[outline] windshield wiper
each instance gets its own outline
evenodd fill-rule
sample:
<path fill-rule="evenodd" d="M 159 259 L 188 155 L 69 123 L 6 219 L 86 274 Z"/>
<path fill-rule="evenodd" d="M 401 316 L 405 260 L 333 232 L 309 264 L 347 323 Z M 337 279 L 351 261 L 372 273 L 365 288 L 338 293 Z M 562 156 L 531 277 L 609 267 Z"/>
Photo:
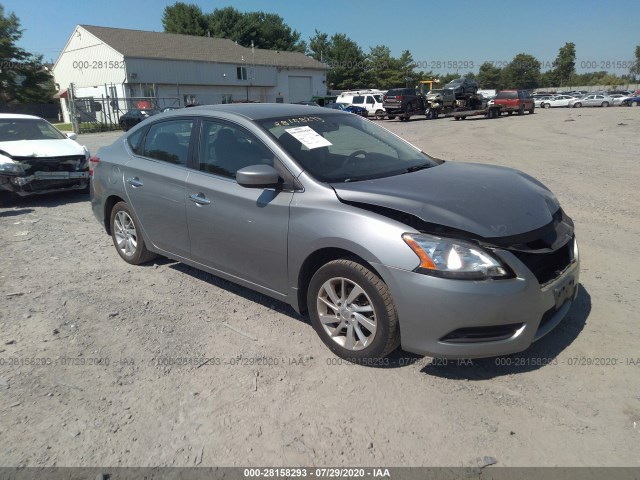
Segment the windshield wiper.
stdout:
<path fill-rule="evenodd" d="M 410 167 L 405 170 L 405 173 L 409 173 L 429 168 L 433 166 L 431 163 L 427 163 L 425 164 L 417 165 Z"/>

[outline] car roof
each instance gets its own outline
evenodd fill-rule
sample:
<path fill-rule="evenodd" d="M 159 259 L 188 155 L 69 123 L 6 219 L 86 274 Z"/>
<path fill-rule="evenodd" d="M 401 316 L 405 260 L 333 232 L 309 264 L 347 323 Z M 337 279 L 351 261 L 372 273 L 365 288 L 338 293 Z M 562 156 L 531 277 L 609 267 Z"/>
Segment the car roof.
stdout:
<path fill-rule="evenodd" d="M 42 119 L 41 117 L 29 115 L 21 114 L 4 113 L 0 113 L 0 118 L 5 119 Z"/>
<path fill-rule="evenodd" d="M 259 103 L 257 104 L 232 104 L 204 105 L 192 107 L 186 109 L 174 110 L 169 112 L 165 112 L 164 115 L 172 115 L 180 116 L 186 113 L 193 114 L 205 115 L 209 113 L 213 114 L 219 112 L 241 116 L 251 120 L 259 120 L 267 118 L 275 117 L 307 115 L 316 115 L 323 112 L 327 113 L 323 107 L 312 105 L 265 103 Z"/>

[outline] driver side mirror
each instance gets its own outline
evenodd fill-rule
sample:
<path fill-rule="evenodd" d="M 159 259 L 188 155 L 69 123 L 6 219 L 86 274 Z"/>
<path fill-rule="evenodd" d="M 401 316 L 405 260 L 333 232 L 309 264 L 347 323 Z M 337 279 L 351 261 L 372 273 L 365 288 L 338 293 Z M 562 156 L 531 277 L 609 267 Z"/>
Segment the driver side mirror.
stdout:
<path fill-rule="evenodd" d="M 277 171 L 271 165 L 252 165 L 238 170 L 236 173 L 236 180 L 239 185 L 248 188 L 265 188 L 278 186 L 280 182 L 280 177 Z"/>
<path fill-rule="evenodd" d="M 73 132 L 68 132 L 65 134 L 69 139 L 73 140 L 77 140 L 77 133 Z"/>

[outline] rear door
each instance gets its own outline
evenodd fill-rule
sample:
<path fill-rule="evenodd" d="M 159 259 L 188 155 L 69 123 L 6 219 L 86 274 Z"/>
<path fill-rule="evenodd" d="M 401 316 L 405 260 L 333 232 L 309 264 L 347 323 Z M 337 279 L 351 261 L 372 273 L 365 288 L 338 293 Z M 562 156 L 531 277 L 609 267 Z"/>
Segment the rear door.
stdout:
<path fill-rule="evenodd" d="M 136 155 L 123 168 L 124 185 L 129 203 L 139 220 L 148 240 L 158 249 L 181 256 L 189 256 L 189 238 L 187 230 L 185 207 L 185 181 L 188 174 L 187 163 L 192 133 L 195 123 L 193 118 L 182 118 L 157 122 L 151 125 L 137 150 Z"/>
<path fill-rule="evenodd" d="M 192 259 L 206 266 L 284 295 L 288 287 L 287 264 L 287 247 L 289 208 L 293 195 L 293 191 L 242 187 L 234 180 L 237 169 L 256 164 L 269 164 L 282 169 L 273 152 L 252 133 L 237 124 L 215 119 L 202 119 L 196 161 L 186 183 L 187 203 L 186 207 Z"/>

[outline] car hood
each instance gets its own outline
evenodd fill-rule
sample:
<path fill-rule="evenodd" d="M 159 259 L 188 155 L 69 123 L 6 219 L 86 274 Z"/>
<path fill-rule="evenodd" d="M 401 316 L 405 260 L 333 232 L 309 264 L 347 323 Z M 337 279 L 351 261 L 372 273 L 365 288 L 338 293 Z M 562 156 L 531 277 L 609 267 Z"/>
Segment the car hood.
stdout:
<path fill-rule="evenodd" d="M 4 152 L 12 157 L 54 157 L 84 155 L 86 150 L 75 141 L 70 139 L 48 139 L 46 140 L 24 140 L 5 142 L 0 142 L 0 153 Z"/>
<path fill-rule="evenodd" d="M 503 167 L 468 163 L 446 162 L 435 167 L 390 177 L 359 182 L 331 184 L 337 195 L 344 202 L 369 205 L 391 209 L 413 215 L 425 222 L 467 232 L 486 239 L 520 235 L 543 227 L 551 223 L 559 208 L 558 200 L 543 184 L 528 175 L 516 170 Z"/>

